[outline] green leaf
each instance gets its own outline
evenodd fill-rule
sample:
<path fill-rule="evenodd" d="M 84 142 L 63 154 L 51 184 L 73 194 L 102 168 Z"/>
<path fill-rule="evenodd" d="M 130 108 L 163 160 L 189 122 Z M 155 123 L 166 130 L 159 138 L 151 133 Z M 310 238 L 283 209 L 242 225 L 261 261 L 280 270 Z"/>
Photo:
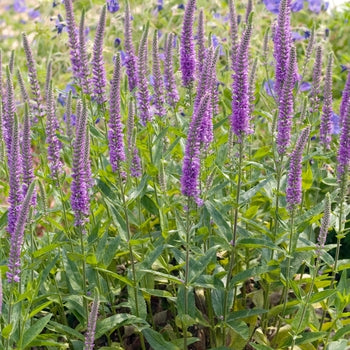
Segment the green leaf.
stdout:
<path fill-rule="evenodd" d="M 54 321 L 50 321 L 50 322 L 47 327 L 47 328 L 51 329 L 51 325 L 53 326 L 53 330 L 58 333 L 67 335 L 69 340 L 70 340 L 73 338 L 75 338 L 84 341 L 84 339 L 85 339 L 83 335 L 74 329 Z"/>
<path fill-rule="evenodd" d="M 249 317 L 257 315 L 261 315 L 267 312 L 269 310 L 259 309 L 249 309 L 247 310 L 241 310 L 230 313 L 228 317 L 228 320 L 232 321 L 235 320 Z"/>
<path fill-rule="evenodd" d="M 222 237 L 226 239 L 228 246 L 232 235 L 232 231 L 229 225 L 225 220 L 222 215 L 214 206 L 210 201 L 206 201 L 204 204 L 206 208 L 210 214 L 213 219 L 215 223 L 218 227 Z"/>
<path fill-rule="evenodd" d="M 48 301 L 40 305 L 36 308 L 29 314 L 29 318 L 31 318 L 41 311 L 45 308 L 51 304 L 52 304 L 53 301 Z"/>
<path fill-rule="evenodd" d="M 266 345 L 262 344 L 257 344 L 251 343 L 250 346 L 252 346 L 254 349 L 259 350 L 272 350 L 274 349 Z"/>
<path fill-rule="evenodd" d="M 326 350 L 347 350 L 348 348 L 348 341 L 345 339 L 341 339 L 343 340 L 334 341 L 328 344 Z"/>
<path fill-rule="evenodd" d="M 34 258 L 37 258 L 50 252 L 63 245 L 63 243 L 53 243 L 55 244 L 50 244 L 39 249 L 34 252 L 33 255 Z"/>
<path fill-rule="evenodd" d="M 142 330 L 143 335 L 144 335 L 151 347 L 155 350 L 165 350 L 163 349 L 170 350 L 179 350 L 179 348 L 173 344 L 171 343 L 166 341 L 161 334 L 149 328 L 147 328 Z"/>
<path fill-rule="evenodd" d="M 253 237 L 251 238 L 239 238 L 237 241 L 237 246 L 241 246 L 245 248 L 268 248 L 276 250 L 282 251 L 281 249 L 270 240 L 266 238 L 257 238 Z"/>
<path fill-rule="evenodd" d="M 255 194 L 273 179 L 272 175 L 271 177 L 270 175 L 268 178 L 262 181 L 258 184 L 240 195 L 240 205 L 247 203 Z"/>
<path fill-rule="evenodd" d="M 147 325 L 147 322 L 142 319 L 130 314 L 122 313 L 121 313 L 109 317 L 97 322 L 96 327 L 95 339 L 99 339 L 102 335 L 107 334 L 116 329 L 122 326 L 127 325 L 131 325 L 142 324 Z"/>
<path fill-rule="evenodd" d="M 42 318 L 41 318 L 29 328 L 24 332 L 22 346 L 24 348 L 30 345 L 31 342 L 36 339 L 36 338 L 42 331 L 50 320 L 52 316 L 52 314 L 48 314 L 48 315 Z"/>
<path fill-rule="evenodd" d="M 3 328 L 1 333 L 4 338 L 7 339 L 9 338 L 12 332 L 13 328 L 13 327 L 12 323 L 11 323 L 7 325 Z"/>
<path fill-rule="evenodd" d="M 159 272 L 159 271 L 150 270 L 146 269 L 142 269 L 139 271 L 144 272 L 146 272 L 152 274 L 152 275 L 161 277 L 163 279 L 171 281 L 181 285 L 183 284 L 183 281 L 180 279 L 172 275 L 167 274 Z"/>
<path fill-rule="evenodd" d="M 276 270 L 280 268 L 280 265 L 261 265 L 263 266 L 258 266 L 248 269 L 237 274 L 231 279 L 230 286 L 232 288 L 238 283 L 242 282 L 246 280 L 252 276 L 258 276 L 264 273 L 270 272 Z"/>
<path fill-rule="evenodd" d="M 343 337 L 345 336 L 343 335 L 350 333 L 350 325 L 347 325 L 343 327 L 337 331 L 333 337 L 333 340 L 336 341 Z"/>
<path fill-rule="evenodd" d="M 325 291 L 318 292 L 312 295 L 310 299 L 310 304 L 317 303 L 323 300 L 328 298 L 334 294 L 335 292 L 336 294 L 336 290 L 323 290 Z"/>
<path fill-rule="evenodd" d="M 226 322 L 229 327 L 238 334 L 245 340 L 247 340 L 249 337 L 249 328 L 247 324 L 245 322 L 237 320 L 227 320 L 227 322 Z"/>
<path fill-rule="evenodd" d="M 128 278 L 113 272 L 109 270 L 103 269 L 98 267 L 94 267 L 96 271 L 97 270 L 103 272 L 119 280 L 127 285 L 131 286 L 131 287 L 133 286 L 133 282 L 129 279 Z"/>
<path fill-rule="evenodd" d="M 141 199 L 141 203 L 148 212 L 158 217 L 159 215 L 159 211 L 156 205 L 152 199 L 146 195 L 144 195 Z"/>
<path fill-rule="evenodd" d="M 302 174 L 302 188 L 303 190 L 307 190 L 311 188 L 313 180 L 313 176 L 310 164 L 308 162 L 307 165 L 307 169 Z"/>

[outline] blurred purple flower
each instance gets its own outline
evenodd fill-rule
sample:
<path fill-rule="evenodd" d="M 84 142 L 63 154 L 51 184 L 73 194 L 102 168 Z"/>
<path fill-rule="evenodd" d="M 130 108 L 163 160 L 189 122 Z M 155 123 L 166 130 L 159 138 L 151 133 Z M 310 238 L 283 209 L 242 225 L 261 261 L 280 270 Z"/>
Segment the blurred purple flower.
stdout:
<path fill-rule="evenodd" d="M 75 114 L 71 114 L 70 118 L 71 126 L 75 126 L 76 124 L 76 116 Z M 64 122 L 66 122 L 66 113 L 64 113 L 63 118 Z"/>
<path fill-rule="evenodd" d="M 275 82 L 272 80 L 270 79 L 264 83 L 264 88 L 266 92 L 269 96 L 273 96 L 275 93 L 275 89 L 274 91 L 275 86 Z"/>
<path fill-rule="evenodd" d="M 348 67 L 345 65 L 342 64 L 340 65 L 341 69 L 341 73 L 342 73 L 348 70 Z"/>
<path fill-rule="evenodd" d="M 179 4 L 178 7 L 178 9 L 180 9 L 184 10 L 185 8 L 184 4 Z"/>
<path fill-rule="evenodd" d="M 298 12 L 302 10 L 303 8 L 303 4 L 304 0 L 296 0 L 292 3 L 291 8 L 291 10 L 294 12 Z"/>
<path fill-rule="evenodd" d="M 65 106 L 67 97 L 70 90 L 72 93 L 72 95 L 77 95 L 76 89 L 75 88 L 72 84 L 68 83 L 63 91 L 59 92 L 58 99 L 57 98 L 58 103 L 59 103 L 63 106 Z"/>
<path fill-rule="evenodd" d="M 215 34 L 212 34 L 212 43 L 215 50 L 219 45 L 219 56 L 223 56 L 224 54 L 223 46 L 222 45 L 219 41 L 219 40 Z"/>
<path fill-rule="evenodd" d="M 117 37 L 114 41 L 114 46 L 115 48 L 119 47 L 121 43 L 121 39 Z"/>
<path fill-rule="evenodd" d="M 120 8 L 119 4 L 117 0 L 107 0 L 107 10 L 112 13 L 113 13 L 117 12 Z"/>
<path fill-rule="evenodd" d="M 15 12 L 22 13 L 26 11 L 27 9 L 27 8 L 25 4 L 25 0 L 14 0 L 13 4 L 13 8 Z"/>
<path fill-rule="evenodd" d="M 307 39 L 311 36 L 311 32 L 309 30 L 305 30 L 307 31 L 304 31 L 304 38 Z"/>
<path fill-rule="evenodd" d="M 340 126 L 340 116 L 333 112 L 333 114 L 331 118 L 331 133 L 336 135 L 340 134 L 341 127 Z"/>
<path fill-rule="evenodd" d="M 300 34 L 297 32 L 294 31 L 290 34 L 292 34 L 292 39 L 293 41 L 304 40 L 305 38 L 305 36 Z"/>
<path fill-rule="evenodd" d="M 305 92 L 305 91 L 309 91 L 311 88 L 311 84 L 307 82 L 302 82 L 300 85 L 300 91 Z"/>
<path fill-rule="evenodd" d="M 320 0 L 308 0 L 309 6 L 309 10 L 315 13 L 319 13 L 321 11 L 322 3 L 324 1 Z"/>
<path fill-rule="evenodd" d="M 32 9 L 31 8 L 28 12 L 29 17 L 33 19 L 35 19 L 39 17 L 40 17 L 41 14 L 39 10 Z"/>
<path fill-rule="evenodd" d="M 63 30 L 66 26 L 66 25 L 63 20 L 62 16 L 59 14 L 58 13 L 58 17 L 57 17 L 55 26 L 58 34 L 61 34 Z"/>

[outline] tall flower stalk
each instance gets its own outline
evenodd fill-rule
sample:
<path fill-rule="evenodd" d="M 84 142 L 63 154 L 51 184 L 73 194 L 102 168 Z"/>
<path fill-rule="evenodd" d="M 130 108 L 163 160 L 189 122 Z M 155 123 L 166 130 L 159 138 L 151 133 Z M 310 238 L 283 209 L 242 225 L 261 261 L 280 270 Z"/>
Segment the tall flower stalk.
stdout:
<path fill-rule="evenodd" d="M 279 98 L 283 95 L 282 89 L 288 73 L 287 72 L 288 63 L 290 60 L 289 58 L 292 40 L 291 38 L 290 19 L 291 4 L 291 0 L 281 0 L 279 6 L 278 23 L 276 27 L 276 31 L 274 35 L 274 56 L 276 61 L 275 76 L 275 89 Z"/>
<path fill-rule="evenodd" d="M 147 72 L 148 62 L 148 52 L 147 43 L 149 26 L 147 25 L 142 35 L 139 47 L 138 56 L 138 103 L 140 119 L 142 124 L 146 126 L 147 122 L 152 120 L 152 117 L 150 113 L 150 99 L 148 87 L 148 76 Z"/>
<path fill-rule="evenodd" d="M 32 182 L 28 189 L 25 197 L 20 207 L 18 218 L 16 222 L 15 228 L 10 240 L 10 249 L 8 265 L 9 270 L 7 273 L 7 278 L 9 283 L 16 283 L 20 282 L 20 275 L 21 271 L 20 267 L 21 265 L 20 261 L 21 249 L 23 244 L 24 232 L 28 217 L 29 213 L 30 206 L 32 202 L 32 198 L 34 190 L 34 182 Z"/>
<path fill-rule="evenodd" d="M 121 163 L 126 160 L 123 137 L 120 108 L 120 92 L 121 70 L 121 66 L 120 55 L 118 54 L 115 58 L 115 62 L 113 76 L 111 84 L 109 104 L 110 104 L 110 117 L 108 125 L 108 139 L 110 158 L 110 162 L 112 167 L 112 171 L 115 172 L 121 168 Z"/>
<path fill-rule="evenodd" d="M 76 133 L 73 148 L 72 184 L 71 185 L 71 204 L 75 218 L 75 226 L 85 229 L 83 228 L 88 220 L 90 207 L 90 203 L 88 191 L 89 186 L 86 178 L 85 149 L 86 145 L 85 143 L 87 124 L 87 110 L 85 101 L 83 101 L 83 106 L 81 116 L 77 122 Z"/>
<path fill-rule="evenodd" d="M 79 46 L 78 31 L 74 15 L 73 6 L 72 0 L 64 0 L 64 2 L 66 13 L 66 19 L 68 34 L 69 38 L 68 45 L 70 49 L 70 57 L 72 68 L 74 78 L 79 82 L 80 74 L 80 63 L 81 65 L 79 50 Z"/>
<path fill-rule="evenodd" d="M 344 118 L 347 114 L 347 109 L 349 105 L 350 95 L 350 72 L 349 70 L 347 77 L 345 86 L 342 93 L 342 98 L 340 108 L 340 114 L 341 126 L 343 123 Z"/>
<path fill-rule="evenodd" d="M 310 101 L 311 99 L 311 112 L 314 113 L 319 111 L 320 93 L 320 86 L 322 71 L 322 57 L 323 53 L 322 46 L 320 45 L 316 47 L 316 54 L 313 72 L 313 74 L 311 96 Z"/>
<path fill-rule="evenodd" d="M 26 194 L 30 185 L 34 180 L 34 173 L 32 156 L 31 145 L 31 138 L 30 134 L 31 128 L 29 107 L 27 101 L 25 104 L 25 110 L 23 124 L 22 150 L 22 182 L 23 198 Z M 32 199 L 32 205 L 36 205 L 36 197 L 34 192 Z"/>
<path fill-rule="evenodd" d="M 133 91 L 137 86 L 138 82 L 137 71 L 137 56 L 135 55 L 135 51 L 132 39 L 132 33 L 131 18 L 129 2 L 130 1 L 126 1 L 125 14 L 124 32 L 125 40 L 125 49 L 126 57 L 125 59 L 126 71 L 128 78 L 129 91 Z"/>
<path fill-rule="evenodd" d="M 233 131 L 238 138 L 239 142 L 242 142 L 243 137 L 251 132 L 250 125 L 250 108 L 249 85 L 248 75 L 249 71 L 248 65 L 249 59 L 249 47 L 252 30 L 252 13 L 251 15 L 246 28 L 241 39 L 237 52 L 239 59 L 236 60 L 234 67 L 232 90 L 232 107 L 231 126 Z"/>
<path fill-rule="evenodd" d="M 42 99 L 41 95 L 40 88 L 37 76 L 36 63 L 33 57 L 32 51 L 27 37 L 25 33 L 22 33 L 23 45 L 26 57 L 27 62 L 29 81 L 30 79 L 30 85 L 34 102 L 32 108 L 33 113 L 35 118 L 43 116 L 43 110 Z"/>
<path fill-rule="evenodd" d="M 58 121 L 56 116 L 55 103 L 52 86 L 52 82 L 49 89 L 47 106 L 47 116 L 46 135 L 46 139 L 48 146 L 48 159 L 52 177 L 57 180 L 59 176 L 62 171 L 62 163 L 60 159 L 60 153 L 62 146 L 57 136 L 59 130 L 59 126 Z"/>
<path fill-rule="evenodd" d="M 237 15 L 234 0 L 229 0 L 229 13 L 230 29 L 231 49 L 231 70 L 235 70 L 236 63 L 236 59 L 238 48 L 238 30 Z"/>
<path fill-rule="evenodd" d="M 332 125 L 331 124 L 331 119 L 333 115 L 332 100 L 332 75 L 333 55 L 334 54 L 330 53 L 328 59 L 324 89 L 324 100 L 322 113 L 320 127 L 320 143 L 324 146 L 325 150 L 330 148 L 331 134 Z"/>
<path fill-rule="evenodd" d="M 85 26 L 85 11 L 82 11 L 82 13 L 79 28 L 79 52 L 80 64 L 79 79 L 82 89 L 85 94 L 89 94 L 91 91 L 91 89 L 89 77 L 89 72 L 88 57 L 86 45 Z"/>
<path fill-rule="evenodd" d="M 98 24 L 95 35 L 93 50 L 92 65 L 92 78 L 93 92 L 93 96 L 95 100 L 98 104 L 102 104 L 106 102 L 106 87 L 107 83 L 103 55 L 103 40 L 105 31 L 106 17 L 106 5 L 104 5 L 101 12 Z"/>
<path fill-rule="evenodd" d="M 17 117 L 15 114 L 11 130 L 12 133 L 11 138 L 11 148 L 8 156 L 9 174 L 9 198 L 8 221 L 7 230 L 10 235 L 13 236 L 15 230 L 16 224 L 18 220 L 21 204 L 23 200 L 23 192 L 21 186 L 22 169 L 21 165 L 22 161 L 21 160 L 18 121 Z"/>
<path fill-rule="evenodd" d="M 200 163 L 200 139 L 201 141 L 200 129 L 203 119 L 207 113 L 211 95 L 207 92 L 202 98 L 197 111 L 194 112 L 189 128 L 183 163 L 181 182 L 181 186 L 182 194 L 195 200 L 197 204 L 201 204 L 199 185 Z"/>
<path fill-rule="evenodd" d="M 282 92 L 279 103 L 279 111 L 277 125 L 277 150 L 281 160 L 286 152 L 288 145 L 289 147 L 291 136 L 291 130 L 293 114 L 293 100 L 294 78 L 295 69 L 296 61 L 296 51 L 294 47 L 292 47 L 290 54 L 287 73 L 283 87 Z"/>
<path fill-rule="evenodd" d="M 197 47 L 198 45 L 197 54 L 197 67 L 198 73 L 199 77 L 202 72 L 204 61 L 206 54 L 205 38 L 204 23 L 204 12 L 202 8 L 199 13 L 198 21 L 197 40 Z"/>
<path fill-rule="evenodd" d="M 302 159 L 303 151 L 310 135 L 310 127 L 306 127 L 302 132 L 290 157 L 290 162 L 287 183 L 286 194 L 287 208 L 290 213 L 290 232 L 288 252 L 288 258 L 286 276 L 286 284 L 283 297 L 284 302 L 283 307 L 282 316 L 285 316 L 286 307 L 288 300 L 288 293 L 290 285 L 290 277 L 291 261 L 296 244 L 296 240 L 294 236 L 294 224 L 295 212 L 302 199 Z"/>
<path fill-rule="evenodd" d="M 167 38 L 165 48 L 164 71 L 164 80 L 166 91 L 167 103 L 174 109 L 179 99 L 179 95 L 174 74 L 173 59 L 173 44 L 174 36 L 171 32 Z"/>
<path fill-rule="evenodd" d="M 193 36 L 193 30 L 194 16 L 196 5 L 196 0 L 188 0 L 185 10 L 182 31 L 181 35 L 180 58 L 180 63 L 182 75 L 182 82 L 184 87 L 191 88 L 193 84 L 195 79 L 196 61 L 196 57 Z"/>
<path fill-rule="evenodd" d="M 158 31 L 156 30 L 153 37 L 152 54 L 152 67 L 154 83 L 154 97 L 153 95 L 155 110 L 155 114 L 159 116 L 159 117 L 163 117 L 166 113 L 164 106 L 164 85 L 161 71 L 159 54 L 158 39 Z"/>
<path fill-rule="evenodd" d="M 92 304 L 90 314 L 89 312 L 87 331 L 85 335 L 85 340 L 84 349 L 87 350 L 93 350 L 94 348 L 95 332 L 96 328 L 96 324 L 98 315 L 98 311 L 100 302 L 99 297 L 98 291 L 96 288 L 95 292 L 95 296 Z"/>

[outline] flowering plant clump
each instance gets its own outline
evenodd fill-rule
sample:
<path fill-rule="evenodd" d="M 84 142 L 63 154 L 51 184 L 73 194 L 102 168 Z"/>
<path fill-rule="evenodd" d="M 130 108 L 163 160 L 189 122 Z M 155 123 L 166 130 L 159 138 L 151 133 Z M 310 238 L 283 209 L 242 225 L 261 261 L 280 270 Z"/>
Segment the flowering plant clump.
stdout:
<path fill-rule="evenodd" d="M 0 4 L 0 244 L 0 349 L 147 349 L 326 350 L 349 348 L 349 247 L 350 85 L 348 6 L 330 9 L 325 1 L 274 0 L 152 1 L 59 1 L 7 0 Z"/>

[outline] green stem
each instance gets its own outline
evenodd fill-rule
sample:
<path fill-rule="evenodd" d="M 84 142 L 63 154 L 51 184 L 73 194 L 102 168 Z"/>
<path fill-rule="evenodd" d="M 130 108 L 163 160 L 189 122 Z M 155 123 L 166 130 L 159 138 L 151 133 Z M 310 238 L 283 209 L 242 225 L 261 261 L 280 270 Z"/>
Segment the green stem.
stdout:
<path fill-rule="evenodd" d="M 84 296 L 83 297 L 83 301 L 86 314 L 86 321 L 87 321 L 89 313 L 87 300 L 86 299 L 87 292 L 86 281 L 87 280 L 86 275 L 86 260 L 85 256 L 84 237 L 83 228 L 81 227 L 79 227 L 80 241 L 81 246 L 82 262 L 82 280 L 83 278 L 82 284 Z"/>
<path fill-rule="evenodd" d="M 226 280 L 225 292 L 224 296 L 223 315 L 223 319 L 224 323 L 223 328 L 223 346 L 225 346 L 226 328 L 225 324 L 227 319 L 228 310 L 228 298 L 230 291 L 230 284 L 233 272 L 234 264 L 236 261 L 236 248 L 237 232 L 238 216 L 240 195 L 241 185 L 242 172 L 243 150 L 243 146 L 244 140 L 242 135 L 239 145 L 239 154 L 238 171 L 238 175 L 235 206 L 233 212 L 232 241 L 230 242 L 231 246 L 231 251 L 229 264 L 229 268 Z"/>
<path fill-rule="evenodd" d="M 185 241 L 186 247 L 185 268 L 185 283 L 184 281 L 185 289 L 184 312 L 186 316 L 188 315 L 189 311 L 189 305 L 188 301 L 189 293 L 189 288 L 188 284 L 189 278 L 189 260 L 190 246 L 189 248 L 190 242 L 190 212 L 191 204 L 190 197 L 188 197 L 187 207 L 186 224 L 186 243 Z M 184 350 L 187 350 L 188 337 L 187 336 L 187 327 L 188 326 L 183 323 L 184 345 Z"/>
<path fill-rule="evenodd" d="M 127 232 L 128 247 L 130 256 L 132 273 L 133 279 L 133 287 L 135 302 L 135 306 L 136 316 L 138 317 L 140 316 L 139 312 L 138 297 L 138 285 L 136 275 L 135 263 L 134 258 L 134 253 L 132 247 L 131 243 L 130 245 L 131 236 L 127 206 L 126 202 L 124 189 L 120 169 L 118 169 L 118 174 L 119 182 L 121 193 L 122 201 L 123 205 L 126 224 Z M 142 333 L 140 333 L 140 338 L 142 350 L 146 350 L 146 348 L 144 338 Z"/>

